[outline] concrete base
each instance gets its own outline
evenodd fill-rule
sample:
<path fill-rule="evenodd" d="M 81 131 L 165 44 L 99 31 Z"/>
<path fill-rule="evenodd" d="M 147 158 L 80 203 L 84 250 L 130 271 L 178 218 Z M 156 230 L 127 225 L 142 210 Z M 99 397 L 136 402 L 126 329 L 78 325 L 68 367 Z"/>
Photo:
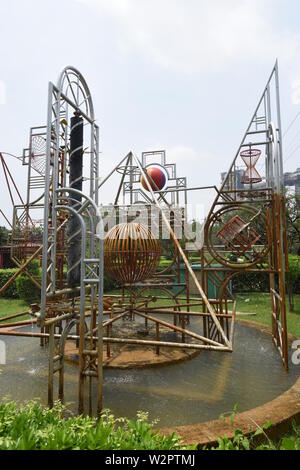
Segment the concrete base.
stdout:
<path fill-rule="evenodd" d="M 125 345 L 119 348 L 115 347 L 111 347 L 111 353 L 110 357 L 107 357 L 106 349 L 103 354 L 103 364 L 104 368 L 125 369 L 157 367 L 166 366 L 189 360 L 193 358 L 201 352 L 197 351 L 172 350 L 169 348 L 160 348 L 160 355 L 156 354 L 153 347 L 132 347 L 128 345 Z M 76 347 L 74 342 L 67 342 L 65 349 L 65 360 L 78 365 L 78 350 Z"/>

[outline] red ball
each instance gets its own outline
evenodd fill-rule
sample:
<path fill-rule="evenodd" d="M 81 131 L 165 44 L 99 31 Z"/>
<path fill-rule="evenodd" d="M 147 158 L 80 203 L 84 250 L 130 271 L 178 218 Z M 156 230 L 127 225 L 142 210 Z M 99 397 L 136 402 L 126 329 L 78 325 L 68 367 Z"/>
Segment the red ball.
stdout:
<path fill-rule="evenodd" d="M 153 165 L 154 166 L 149 166 L 146 170 L 146 174 L 149 175 L 148 181 L 153 191 L 159 191 L 163 189 L 166 183 L 166 176 L 164 172 L 160 167 Z M 145 179 L 143 175 L 141 177 L 141 183 L 145 190 L 149 191 L 146 180 Z"/>

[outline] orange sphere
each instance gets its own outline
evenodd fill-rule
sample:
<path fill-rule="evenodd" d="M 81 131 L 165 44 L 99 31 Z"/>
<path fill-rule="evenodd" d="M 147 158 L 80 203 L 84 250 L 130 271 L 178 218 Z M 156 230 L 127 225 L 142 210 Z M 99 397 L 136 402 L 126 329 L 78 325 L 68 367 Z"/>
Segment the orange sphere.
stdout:
<path fill-rule="evenodd" d="M 154 237 L 150 229 L 139 223 L 122 223 L 114 227 L 109 231 L 104 240 L 104 262 L 106 272 L 114 279 L 122 283 L 132 284 L 152 277 L 156 270 L 160 259 L 160 249 L 158 241 Z"/>

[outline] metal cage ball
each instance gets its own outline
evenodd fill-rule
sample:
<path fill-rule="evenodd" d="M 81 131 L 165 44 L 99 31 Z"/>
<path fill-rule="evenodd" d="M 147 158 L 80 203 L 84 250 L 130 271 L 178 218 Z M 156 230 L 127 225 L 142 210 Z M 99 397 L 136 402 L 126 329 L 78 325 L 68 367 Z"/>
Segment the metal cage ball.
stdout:
<path fill-rule="evenodd" d="M 139 223 L 121 223 L 112 228 L 107 234 L 104 240 L 104 261 L 105 271 L 114 279 L 124 284 L 132 284 L 152 277 L 158 266 L 161 252 L 158 240 L 155 238 L 150 229 Z"/>

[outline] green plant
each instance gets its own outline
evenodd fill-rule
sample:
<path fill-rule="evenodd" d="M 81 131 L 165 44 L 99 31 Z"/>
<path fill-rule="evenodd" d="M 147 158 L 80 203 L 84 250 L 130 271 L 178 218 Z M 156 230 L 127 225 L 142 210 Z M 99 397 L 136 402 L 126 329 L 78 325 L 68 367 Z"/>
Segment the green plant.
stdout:
<path fill-rule="evenodd" d="M 280 445 L 280 450 L 300 450 L 300 428 L 295 425 L 297 424 L 293 423 L 292 429 L 292 433 L 290 435 L 283 438 Z"/>
<path fill-rule="evenodd" d="M 230 439 L 226 436 L 217 438 L 218 443 L 217 447 L 213 447 L 212 450 L 241 450 L 262 449 L 265 447 L 269 449 L 273 449 L 276 447 L 267 436 L 266 431 L 271 427 L 272 423 L 270 422 L 267 423 L 262 427 L 253 421 L 253 423 L 257 426 L 257 430 L 253 433 L 248 436 L 243 431 L 238 428 L 234 428 L 234 422 L 236 415 L 238 411 L 238 406 L 236 403 L 232 412 L 226 413 L 221 414 L 220 419 L 225 421 L 229 415 L 230 426 L 234 431 L 234 437 Z M 267 445 L 263 444 L 259 446 L 256 445 L 257 439 L 261 435 L 268 444 Z"/>
<path fill-rule="evenodd" d="M 116 282 L 116 281 L 111 278 L 105 271 L 104 274 L 103 284 L 104 292 L 106 293 L 111 290 L 117 287 Z"/>
<path fill-rule="evenodd" d="M 34 302 L 38 302 L 40 299 L 40 290 L 32 281 L 26 274 L 21 274 L 16 280 L 17 292 L 20 299 L 29 304 Z M 41 281 L 40 269 L 40 265 L 38 260 L 33 260 L 27 267 L 28 272 L 38 281 Z"/>
<path fill-rule="evenodd" d="M 296 284 L 300 276 L 300 256 L 296 255 L 289 255 L 288 257 L 289 265 L 289 269 L 287 273 L 286 274 L 286 280 L 287 288 L 289 303 L 289 308 L 290 312 L 294 312 L 294 293 Z"/>
<path fill-rule="evenodd" d="M 229 414 L 230 423 L 232 428 L 234 425 L 234 420 L 236 415 L 238 411 L 238 404 L 235 404 L 234 407 L 233 411 L 228 413 L 222 413 L 220 417 L 224 422 Z"/>
<path fill-rule="evenodd" d="M 291 253 L 300 255 L 300 195 L 297 191 L 293 194 L 291 193 L 286 193 L 286 209 L 287 231 L 287 235 L 289 250 Z"/>
<path fill-rule="evenodd" d="M 41 271 L 40 264 L 39 260 L 32 260 L 27 267 L 27 271 L 34 276 L 38 276 L 39 275 Z"/>
<path fill-rule="evenodd" d="M 3 287 L 15 273 L 16 273 L 17 269 L 1 269 L 0 272 L 0 287 Z M 12 299 L 18 298 L 18 293 L 17 288 L 16 281 L 13 281 L 11 285 L 5 290 L 1 296 L 5 298 L 14 298 Z"/>
<path fill-rule="evenodd" d="M 0 226 L 0 246 L 5 245 L 8 241 L 9 234 L 9 230 L 5 227 L 4 226 Z"/>
<path fill-rule="evenodd" d="M 196 449 L 196 446 L 185 446 L 180 437 L 176 434 L 165 436 L 154 427 L 158 422 L 149 422 L 148 413 L 138 411 L 136 421 L 125 418 L 117 418 L 108 410 L 104 411 L 100 419 L 80 416 L 72 416 L 60 402 L 56 402 L 52 410 L 44 407 L 36 401 L 31 401 L 19 406 L 14 402 L 0 402 L 0 450 L 175 450 Z M 211 450 L 300 450 L 300 429 L 294 424 L 290 434 L 277 441 L 271 441 L 266 432 L 272 424 L 268 423 L 261 427 L 257 425 L 257 430 L 250 436 L 246 435 L 239 429 L 235 429 L 233 438 L 219 437 L 216 446 Z M 234 430 L 234 423 L 237 407 L 230 414 L 230 421 Z M 207 446 L 201 450 L 208 450 Z M 256 440 L 260 440 L 259 445 Z"/>
<path fill-rule="evenodd" d="M 234 438 L 230 439 L 226 436 L 217 438 L 218 446 L 211 449 L 214 450 L 255 450 L 276 450 L 276 446 L 268 437 L 265 431 L 271 426 L 271 423 L 268 423 L 262 427 L 258 427 L 258 429 L 254 433 L 249 436 L 245 435 L 239 428 L 235 429 L 234 434 Z M 258 437 L 263 435 L 268 444 L 255 445 L 255 442 Z"/>
<path fill-rule="evenodd" d="M 42 407 L 38 402 L 34 401 L 18 407 L 15 402 L 5 402 L 0 404 L 0 450 L 80 450 L 150 450 L 154 449 L 165 450 L 179 449 L 183 447 L 181 440 L 176 434 L 165 436 L 153 429 L 155 422 L 149 422 L 147 413 L 138 412 L 136 421 L 125 418 L 116 419 L 109 411 L 105 411 L 99 421 L 94 418 L 79 416 L 69 416 L 66 408 L 57 402 L 52 410 Z"/>
<path fill-rule="evenodd" d="M 237 292 L 241 293 L 246 292 L 269 292 L 269 277 L 268 273 L 261 272 L 258 276 L 257 273 L 243 272 L 236 276 L 232 280 L 233 292 Z"/>

